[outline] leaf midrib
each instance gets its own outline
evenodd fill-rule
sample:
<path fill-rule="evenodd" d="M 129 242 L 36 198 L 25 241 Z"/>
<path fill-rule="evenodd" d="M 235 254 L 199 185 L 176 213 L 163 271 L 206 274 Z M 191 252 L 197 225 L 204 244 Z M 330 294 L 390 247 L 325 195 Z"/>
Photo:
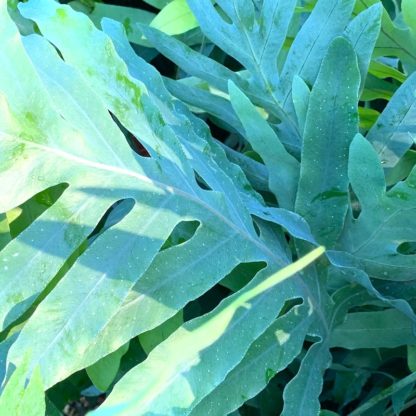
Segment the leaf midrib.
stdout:
<path fill-rule="evenodd" d="M 115 175 L 127 176 L 136 179 L 149 185 L 163 190 L 170 194 L 175 194 L 192 201 L 205 209 L 217 217 L 228 226 L 233 229 L 245 239 L 249 241 L 260 249 L 266 256 L 268 260 L 272 260 L 277 265 L 283 267 L 284 265 L 274 253 L 258 239 L 256 239 L 240 228 L 214 208 L 203 200 L 182 190 L 175 187 L 150 178 L 146 176 L 128 169 L 109 165 L 99 162 L 91 161 L 58 149 L 29 141 L 21 138 L 18 139 L 26 145 L 27 145 L 70 161 L 87 167 L 112 173 Z"/>

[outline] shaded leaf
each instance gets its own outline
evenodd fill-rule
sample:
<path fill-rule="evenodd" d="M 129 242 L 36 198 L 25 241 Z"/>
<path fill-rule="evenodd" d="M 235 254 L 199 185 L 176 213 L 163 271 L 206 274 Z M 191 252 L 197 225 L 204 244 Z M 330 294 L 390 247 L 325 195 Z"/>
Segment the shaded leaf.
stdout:
<path fill-rule="evenodd" d="M 119 369 L 120 363 L 121 358 L 127 351 L 130 345 L 127 343 L 115 351 L 108 355 L 102 358 L 91 366 L 86 369 L 88 375 L 93 383 L 98 389 L 102 391 L 106 391 L 114 380 L 116 376 Z"/>
<path fill-rule="evenodd" d="M 348 314 L 346 320 L 340 325 L 336 327 L 331 335 L 331 346 L 351 349 L 368 348 L 394 348 L 401 345 L 414 344 L 416 341 L 416 337 L 413 332 L 413 324 L 411 320 L 402 313 L 394 309 L 387 309 L 382 311 L 368 312 L 356 312 Z"/>

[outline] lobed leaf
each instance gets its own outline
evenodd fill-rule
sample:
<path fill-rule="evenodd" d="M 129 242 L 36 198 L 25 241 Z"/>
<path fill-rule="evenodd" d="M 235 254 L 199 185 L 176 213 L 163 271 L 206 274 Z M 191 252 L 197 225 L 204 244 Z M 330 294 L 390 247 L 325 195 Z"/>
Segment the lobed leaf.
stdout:
<path fill-rule="evenodd" d="M 395 166 L 403 155 L 410 147 L 414 143 L 415 132 L 410 128 L 414 124 L 415 114 L 415 102 L 414 91 L 416 83 L 416 76 L 413 74 L 404 82 L 391 99 L 373 127 L 368 133 L 367 138 L 375 147 L 385 168 L 391 168 Z"/>
<path fill-rule="evenodd" d="M 287 58 L 281 72 L 281 78 L 279 88 L 281 95 L 281 100 L 284 108 L 290 108 L 291 104 L 290 101 L 292 82 L 295 75 L 300 76 L 307 84 L 312 85 L 317 77 L 321 62 L 331 42 L 336 36 L 341 35 L 352 13 L 354 2 L 349 0 L 319 0 L 305 23 L 301 28 L 290 48 Z"/>
<path fill-rule="evenodd" d="M 47 115 L 63 123 L 61 113 L 70 126 L 79 115 L 78 136 L 84 142 L 83 155 L 72 154 L 71 141 L 54 142 L 53 146 L 43 145 L 44 165 L 52 168 L 59 159 L 60 168 L 48 174 L 48 178 L 61 174 L 63 166 L 69 166 L 57 180 L 70 183 L 69 189 L 80 187 L 78 201 L 71 195 L 70 201 L 78 208 L 90 200 L 95 209 L 88 210 L 98 221 L 106 211 L 98 209 L 101 202 L 106 208 L 121 199 L 132 198 L 136 204 L 125 217 L 94 241 L 36 310 L 9 353 L 10 362 L 19 363 L 22 351 L 33 339 L 34 334 L 44 333 L 42 337 L 36 336 L 32 365 L 40 363 L 45 385 L 50 386 L 73 372 L 89 365 L 116 349 L 130 338 L 163 322 L 190 300 L 209 288 L 214 283 L 207 281 L 201 286 L 196 285 L 194 295 L 184 297 L 184 286 L 179 286 L 171 279 L 169 284 L 178 288 L 177 306 L 170 307 L 171 293 L 162 291 L 158 278 L 155 287 L 146 285 L 155 278 L 145 279 L 141 292 L 140 300 L 148 299 L 155 309 L 163 300 L 158 296 L 168 296 L 161 314 L 155 314 L 153 308 L 148 312 L 154 319 L 137 323 L 133 320 L 124 333 L 102 338 L 110 322 L 116 322 L 123 305 L 139 279 L 146 271 L 175 226 L 182 220 L 201 219 L 206 215 L 211 218 L 201 229 L 201 236 L 191 243 L 205 252 L 206 239 L 210 234 L 215 242 L 212 250 L 218 250 L 226 244 L 232 244 L 238 254 L 234 256 L 227 252 L 229 261 L 222 264 L 213 278 L 219 280 L 237 264 L 242 252 L 250 256 L 246 238 L 254 242 L 252 254 L 257 258 L 259 242 L 248 214 L 243 218 L 237 208 L 239 199 L 238 192 L 225 174 L 220 180 L 200 159 L 198 147 L 186 147 L 194 156 L 195 168 L 214 189 L 228 190 L 225 199 L 217 192 L 203 191 L 194 180 L 194 171 L 185 157 L 181 145 L 172 129 L 164 126 L 164 117 L 170 118 L 168 110 L 161 101 L 162 110 L 158 110 L 144 86 L 130 77 L 123 62 L 118 58 L 110 41 L 103 33 L 97 31 L 86 18 L 52 2 L 36 1 L 21 6 L 24 16 L 34 18 L 45 36 L 49 36 L 65 57 L 65 64 L 53 49 L 37 36 L 30 38 L 35 56 L 31 57 L 45 78 L 43 95 L 63 94 L 51 101 Z M 116 125 L 111 124 L 103 103 L 138 137 L 143 141 L 152 155 L 153 159 L 135 159 L 120 132 L 107 136 Z M 186 246 L 180 251 L 167 252 L 161 259 L 163 265 L 167 257 L 182 255 L 186 263 L 177 262 L 179 274 L 183 271 L 183 266 L 197 267 L 197 263 L 187 261 L 190 257 L 198 259 L 195 251 L 188 251 Z M 90 140 L 121 140 L 113 146 L 117 151 L 108 152 L 106 143 L 100 152 L 89 152 L 88 144 Z M 42 271 L 43 282 L 53 279 L 56 270 Z M 69 344 L 78 352 L 77 361 L 65 353 Z M 97 117 L 96 112 L 109 124 L 108 128 L 92 122 Z M 71 35 L 73 30 L 88 34 L 89 44 L 82 36 L 75 38 Z M 53 258 L 64 262 L 68 254 L 56 253 L 56 247 Z M 22 285 L 33 297 L 35 288 L 22 281 Z M 35 250 L 44 265 L 49 260 L 41 251 Z M 84 315 L 95 317 L 92 324 L 86 325 Z M 28 228 L 28 232 L 33 232 L 33 227 L 41 227 L 42 223 L 38 221 Z M 83 224 L 85 219 L 78 217 L 74 229 Z M 222 219 L 219 223 L 211 216 L 215 211 Z M 241 246 L 236 242 L 241 231 L 244 235 Z M 223 233 L 219 224 L 226 224 L 227 231 Z M 54 213 L 51 223 L 60 222 Z M 101 61 L 109 62 L 107 66 L 96 64 Z M 51 325 L 44 326 L 46 316 Z M 30 150 L 39 148 L 28 143 Z M 45 237 L 50 239 L 48 231 L 45 227 Z M 17 245 L 23 236 L 14 240 Z M 77 174 L 82 182 L 76 183 Z M 64 229 L 58 236 L 63 239 Z M 105 253 L 118 253 L 112 257 Z M 96 89 L 88 87 L 85 80 Z M 6 139 L 2 145 L 10 145 Z M 45 215 L 53 215 L 48 209 Z M 194 217 L 192 205 L 196 208 Z"/>
<path fill-rule="evenodd" d="M 342 230 L 348 205 L 348 179 L 347 175 L 348 149 L 351 142 L 358 129 L 357 103 L 360 78 L 355 53 L 350 43 L 343 38 L 336 38 L 332 43 L 324 60 L 310 96 L 304 134 L 299 184 L 296 202 L 296 211 L 304 217 L 311 227 L 312 232 L 318 242 L 323 243 L 330 247 L 334 245 Z"/>
<path fill-rule="evenodd" d="M 299 164 L 297 160 L 288 153 L 266 120 L 264 120 L 250 101 L 235 85 L 230 82 L 229 86 L 231 103 L 245 129 L 247 138 L 255 151 L 257 151 L 268 169 L 269 185 L 270 190 L 274 193 L 278 200 L 281 207 L 290 209 L 293 208 L 296 195 L 296 190 L 299 173 Z"/>
<path fill-rule="evenodd" d="M 203 414 L 207 415 L 228 414 L 239 407 L 248 399 L 254 396 L 262 390 L 274 375 L 288 366 L 290 362 L 299 354 L 307 330 L 311 321 L 304 316 L 310 313 L 307 304 L 295 307 L 286 314 L 279 318 L 256 340 L 252 344 L 241 362 L 230 372 L 222 383 L 210 394 L 203 399 L 190 414 L 197 415 Z"/>
<path fill-rule="evenodd" d="M 153 350 L 146 361 L 130 371 L 117 385 L 107 400 L 94 414 L 99 415 L 114 414 L 115 410 L 126 415 L 143 414 L 149 411 L 163 413 L 175 409 L 176 414 L 190 414 L 191 410 L 208 394 L 221 383 L 224 378 L 241 360 L 254 340 L 263 333 L 270 323 L 265 323 L 266 319 L 258 320 L 248 318 L 253 315 L 267 317 L 267 309 L 278 310 L 283 306 L 282 300 L 289 297 L 292 284 L 286 280 L 320 256 L 324 251 L 322 247 L 316 249 L 303 258 L 274 274 L 269 275 L 269 269 L 264 269 L 246 286 L 240 291 L 226 299 L 212 312 L 185 324 L 168 339 Z M 227 356 L 227 360 L 218 360 L 219 351 Z M 169 362 L 164 362 L 162 357 L 170 356 Z M 265 296 L 269 289 L 273 296 Z M 199 382 L 203 377 L 204 383 Z"/>
<path fill-rule="evenodd" d="M 394 348 L 401 345 L 414 344 L 416 340 L 413 330 L 413 325 L 411 320 L 402 313 L 394 309 L 387 309 L 382 311 L 368 312 L 357 312 L 348 314 L 344 323 L 336 327 L 331 335 L 331 346 L 351 349 L 368 348 Z"/>
<path fill-rule="evenodd" d="M 348 218 L 341 241 L 340 247 L 351 254 L 351 261 L 364 270 L 369 276 L 383 279 L 404 281 L 413 279 L 413 271 L 415 266 L 414 255 L 399 254 L 398 249 L 399 245 L 414 239 L 411 213 L 415 208 L 414 183 L 415 179 L 414 168 L 405 181 L 398 183 L 387 191 L 382 167 L 375 150 L 368 141 L 358 134 L 351 144 L 348 172 L 352 187 L 361 204 L 361 212 L 358 219 Z M 403 211 L 407 213 L 403 218 Z"/>
<path fill-rule="evenodd" d="M 379 36 L 381 25 L 382 7 L 381 3 L 376 3 L 361 13 L 350 22 L 346 28 L 344 33 L 351 43 L 357 55 L 358 64 L 361 78 L 361 90 L 364 86 L 365 80 L 369 67 L 372 54 L 377 40 Z"/>

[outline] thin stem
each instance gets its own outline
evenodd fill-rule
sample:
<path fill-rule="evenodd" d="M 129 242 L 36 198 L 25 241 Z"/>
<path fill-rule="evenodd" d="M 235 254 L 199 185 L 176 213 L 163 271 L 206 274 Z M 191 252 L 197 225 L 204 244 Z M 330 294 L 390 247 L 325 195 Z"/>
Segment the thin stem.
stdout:
<path fill-rule="evenodd" d="M 403 407 L 401 410 L 402 411 L 406 410 L 410 408 L 415 405 L 416 405 L 416 397 L 407 402 Z M 395 416 L 396 414 L 391 405 L 386 411 L 384 414 L 384 416 Z"/>
<path fill-rule="evenodd" d="M 366 411 L 370 409 L 377 404 L 403 388 L 408 385 L 416 381 L 416 372 L 415 372 L 395 383 L 389 387 L 383 390 L 365 403 L 352 412 L 349 416 L 360 416 Z"/>

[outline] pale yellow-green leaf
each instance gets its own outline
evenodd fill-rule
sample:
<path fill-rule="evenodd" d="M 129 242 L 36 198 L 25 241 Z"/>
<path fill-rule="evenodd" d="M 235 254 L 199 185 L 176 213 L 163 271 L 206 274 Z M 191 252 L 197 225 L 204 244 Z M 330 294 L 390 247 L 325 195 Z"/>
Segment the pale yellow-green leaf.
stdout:
<path fill-rule="evenodd" d="M 176 35 L 184 33 L 194 28 L 198 27 L 198 23 L 196 19 L 185 0 L 174 0 L 164 7 L 151 22 L 150 26 L 170 35 Z"/>
<path fill-rule="evenodd" d="M 391 78 L 395 79 L 402 83 L 406 80 L 406 76 L 401 72 L 394 68 L 388 65 L 382 63 L 378 61 L 371 61 L 369 69 L 369 73 L 375 76 L 380 79 Z"/>

